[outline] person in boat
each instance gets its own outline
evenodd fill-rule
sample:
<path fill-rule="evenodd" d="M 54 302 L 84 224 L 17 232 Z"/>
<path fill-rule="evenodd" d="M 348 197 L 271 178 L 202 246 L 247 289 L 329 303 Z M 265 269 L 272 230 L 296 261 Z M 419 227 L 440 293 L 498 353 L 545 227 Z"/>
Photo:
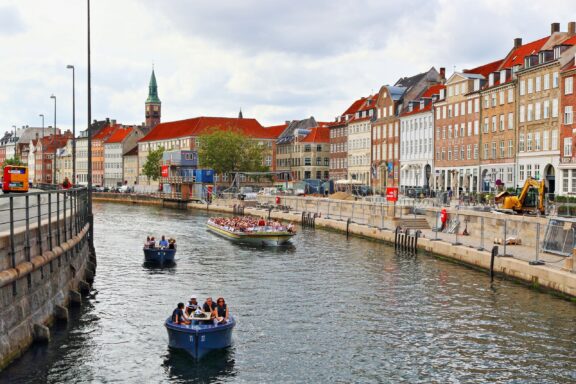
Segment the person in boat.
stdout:
<path fill-rule="evenodd" d="M 150 240 L 150 236 L 147 236 L 146 243 L 145 241 L 144 247 L 147 248 L 149 247 Z"/>
<path fill-rule="evenodd" d="M 293 223 L 289 223 L 287 227 L 287 231 L 290 233 L 295 233 L 295 231 Z"/>
<path fill-rule="evenodd" d="M 184 313 L 184 303 L 180 302 L 174 310 L 172 314 L 171 321 L 175 324 L 186 325 L 190 324 L 190 322 Z"/>
<path fill-rule="evenodd" d="M 175 244 L 176 240 L 172 238 L 171 237 L 168 241 L 168 248 L 171 249 L 175 249 Z"/>
<path fill-rule="evenodd" d="M 168 246 L 168 241 L 166 240 L 164 234 L 159 242 L 159 247 L 162 248 L 167 248 Z"/>
<path fill-rule="evenodd" d="M 186 307 L 186 313 L 189 317 L 190 316 L 197 310 L 200 309 L 201 306 L 200 305 L 197 301 L 197 297 L 193 295 L 190 299 L 187 306 Z"/>
<path fill-rule="evenodd" d="M 216 305 L 213 301 L 211 297 L 207 297 L 207 298 L 202 307 L 203 311 L 211 314 L 211 316 L 216 316 Z"/>
<path fill-rule="evenodd" d="M 149 243 L 149 248 L 153 248 L 151 249 L 155 248 L 155 238 L 153 237 L 151 237 Z"/>
<path fill-rule="evenodd" d="M 261 217 L 258 222 L 258 226 L 262 227 L 266 226 L 266 222 L 264 218 L 262 217 Z"/>
<path fill-rule="evenodd" d="M 215 309 L 216 313 L 215 323 L 218 322 L 216 323 L 222 324 L 227 323 L 229 315 L 228 307 L 227 306 L 223 297 L 219 297 L 217 300 L 216 307 Z"/>

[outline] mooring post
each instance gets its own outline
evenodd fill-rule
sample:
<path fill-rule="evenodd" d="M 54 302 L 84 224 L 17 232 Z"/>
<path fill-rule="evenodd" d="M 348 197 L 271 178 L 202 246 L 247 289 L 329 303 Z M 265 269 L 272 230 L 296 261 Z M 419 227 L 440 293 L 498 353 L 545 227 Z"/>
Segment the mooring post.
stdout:
<path fill-rule="evenodd" d="M 398 249 L 398 244 L 399 232 L 399 228 L 401 227 L 397 226 L 395 229 L 395 239 L 394 243 L 395 245 L 395 249 Z"/>
<path fill-rule="evenodd" d="M 349 229 L 351 221 L 351 218 L 349 218 L 347 219 L 346 230 L 346 235 L 348 239 L 349 236 Z"/>
<path fill-rule="evenodd" d="M 421 230 L 417 230 L 415 234 L 414 253 L 415 252 L 416 254 L 418 247 L 417 249 L 418 240 L 422 233 Z"/>
<path fill-rule="evenodd" d="M 491 253 L 490 270 L 490 276 L 491 282 L 493 282 L 494 276 L 494 262 L 495 258 L 498 254 L 499 250 L 499 247 L 497 246 L 493 246 Z"/>
<path fill-rule="evenodd" d="M 503 255 L 501 256 L 507 256 L 506 252 L 507 234 L 507 221 L 505 218 L 504 225 L 504 229 L 503 248 Z"/>

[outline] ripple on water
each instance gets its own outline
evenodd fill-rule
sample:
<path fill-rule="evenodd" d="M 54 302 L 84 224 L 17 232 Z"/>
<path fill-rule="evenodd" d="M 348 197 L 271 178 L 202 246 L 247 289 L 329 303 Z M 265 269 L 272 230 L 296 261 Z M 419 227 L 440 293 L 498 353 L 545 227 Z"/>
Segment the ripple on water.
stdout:
<path fill-rule="evenodd" d="M 295 246 L 277 249 L 263 249 L 234 245 L 205 231 L 206 213 L 109 204 L 95 204 L 95 226 L 98 267 L 92 300 L 73 316 L 72 324 L 56 329 L 54 343 L 36 347 L 0 375 L 0 381 L 28 382 L 34 379 L 49 383 L 72 382 L 244 382 L 331 382 L 335 383 L 408 382 L 412 383 L 507 382 L 560 383 L 576 381 L 576 309 L 574 305 L 501 280 L 491 287 L 485 274 L 421 255 L 416 257 L 396 256 L 391 248 L 374 242 L 353 238 L 349 240 L 337 233 L 304 230 L 295 238 Z M 185 354 L 167 349 L 167 337 L 163 322 L 178 301 L 185 301 L 192 293 L 200 296 L 225 296 L 238 321 L 234 334 L 235 346 L 199 363 L 193 362 Z M 177 237 L 178 244 L 177 265 L 162 269 L 144 265 L 141 248 L 146 235 Z"/>

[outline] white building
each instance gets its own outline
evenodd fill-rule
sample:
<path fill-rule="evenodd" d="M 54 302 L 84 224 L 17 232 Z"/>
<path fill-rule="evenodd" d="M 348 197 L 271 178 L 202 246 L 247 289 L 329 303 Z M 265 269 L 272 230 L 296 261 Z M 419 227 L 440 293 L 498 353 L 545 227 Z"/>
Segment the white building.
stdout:
<path fill-rule="evenodd" d="M 109 187 L 114 187 L 122 184 L 127 180 L 124 176 L 123 155 L 125 153 L 136 145 L 138 139 L 143 137 L 142 131 L 138 127 L 122 126 L 117 129 L 104 143 L 104 181 L 103 185 Z"/>
<path fill-rule="evenodd" d="M 446 88 L 442 85 L 434 85 L 424 92 L 420 99 L 409 102 L 406 110 L 400 116 L 401 125 L 400 134 L 400 167 L 401 171 L 400 184 L 401 188 L 414 187 L 428 188 L 432 185 L 434 172 L 434 121 L 432 104 L 438 97 L 440 90 Z"/>

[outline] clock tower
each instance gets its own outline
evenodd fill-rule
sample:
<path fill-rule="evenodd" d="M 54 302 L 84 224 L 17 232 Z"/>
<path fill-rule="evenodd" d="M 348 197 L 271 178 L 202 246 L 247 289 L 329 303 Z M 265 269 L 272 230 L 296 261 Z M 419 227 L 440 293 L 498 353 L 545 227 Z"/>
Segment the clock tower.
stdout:
<path fill-rule="evenodd" d="M 152 128 L 159 124 L 161 119 L 161 102 L 158 96 L 158 89 L 155 74 L 153 69 L 151 76 L 149 86 L 149 94 L 147 99 L 145 103 L 145 108 L 146 126 Z"/>

